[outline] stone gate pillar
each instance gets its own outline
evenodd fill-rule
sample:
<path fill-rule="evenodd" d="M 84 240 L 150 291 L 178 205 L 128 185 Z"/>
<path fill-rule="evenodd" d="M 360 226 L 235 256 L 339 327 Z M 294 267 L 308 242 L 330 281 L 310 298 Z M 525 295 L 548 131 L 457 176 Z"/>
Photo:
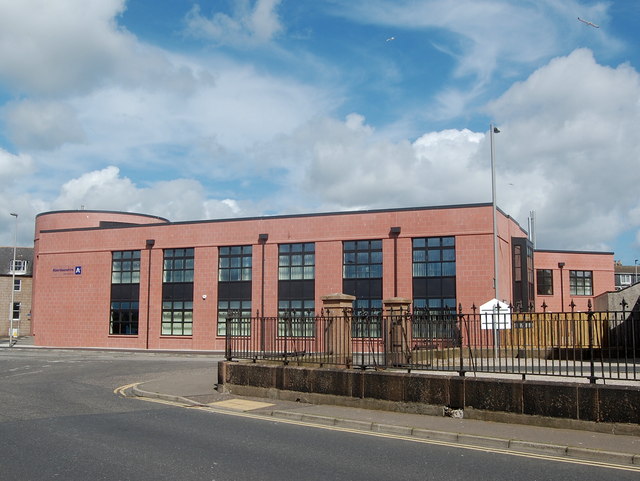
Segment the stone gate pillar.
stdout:
<path fill-rule="evenodd" d="M 387 357 L 387 365 L 396 366 L 410 364 L 412 356 L 411 350 L 412 334 L 412 329 L 410 311 L 411 300 L 406 298 L 395 297 L 389 299 L 383 300 L 385 333 L 385 350 Z"/>
<path fill-rule="evenodd" d="M 325 339 L 325 350 L 327 354 L 331 359 L 332 363 L 346 367 L 350 367 L 353 361 L 352 350 L 352 308 L 355 297 L 347 294 L 338 293 L 325 296 L 321 298 L 323 305 L 324 315 L 327 321 Z"/>

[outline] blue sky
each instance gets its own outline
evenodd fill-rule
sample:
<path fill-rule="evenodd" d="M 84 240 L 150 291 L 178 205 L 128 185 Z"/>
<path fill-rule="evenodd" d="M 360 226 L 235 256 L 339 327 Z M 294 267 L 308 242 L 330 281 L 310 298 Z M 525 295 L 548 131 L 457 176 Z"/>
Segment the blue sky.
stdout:
<path fill-rule="evenodd" d="M 640 147 L 636 139 L 640 122 L 639 1 L 510 0 L 127 0 L 0 0 L 0 201 L 7 213 L 0 216 L 0 244 L 12 245 L 13 212 L 19 212 L 19 243 L 31 245 L 34 215 L 42 211 L 83 208 L 132 211 L 163 216 L 175 221 L 276 214 L 489 202 L 491 198 L 488 125 L 495 122 L 502 132 L 496 136 L 497 204 L 526 228 L 529 211 L 536 211 L 538 248 L 614 251 L 626 265 L 640 258 Z M 599 26 L 579 22 L 578 16 Z"/>

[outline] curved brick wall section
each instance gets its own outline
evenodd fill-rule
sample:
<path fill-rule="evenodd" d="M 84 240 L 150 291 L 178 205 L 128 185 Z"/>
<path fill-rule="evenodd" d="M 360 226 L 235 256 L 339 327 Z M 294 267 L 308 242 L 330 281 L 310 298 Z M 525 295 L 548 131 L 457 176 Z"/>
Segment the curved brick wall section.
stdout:
<path fill-rule="evenodd" d="M 39 232 L 47 230 L 54 230 L 84 228 L 99 227 L 101 222 L 114 222 L 141 225 L 147 224 L 168 223 L 167 219 L 160 217 L 148 215 L 122 212 L 79 210 L 77 211 L 61 211 L 41 213 L 36 218 L 35 226 L 36 238 Z"/>

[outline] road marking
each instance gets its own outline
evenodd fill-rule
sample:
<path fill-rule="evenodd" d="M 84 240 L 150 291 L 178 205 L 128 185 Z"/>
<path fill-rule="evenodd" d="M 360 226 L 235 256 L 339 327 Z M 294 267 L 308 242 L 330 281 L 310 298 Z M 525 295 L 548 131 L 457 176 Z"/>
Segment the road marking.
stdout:
<path fill-rule="evenodd" d="M 138 383 L 133 383 L 118 387 L 113 390 L 114 394 L 120 395 L 124 397 L 127 397 L 125 391 L 126 391 L 131 388 L 140 384 L 140 382 L 136 382 Z"/>
<path fill-rule="evenodd" d="M 412 436 L 375 432 L 309 422 L 279 418 L 267 415 L 243 412 L 220 410 L 213 407 L 195 406 L 190 408 L 220 414 L 248 418 L 316 428 L 333 431 L 346 432 L 363 435 L 384 438 L 401 440 L 424 444 L 437 445 L 470 450 L 482 452 L 515 456 L 527 458 L 561 462 L 565 463 L 574 464 L 635 472 L 640 472 L 640 466 L 622 465 L 575 458 L 563 457 L 519 451 L 479 446 L 467 444 L 419 438 Z"/>
<path fill-rule="evenodd" d="M 417 443 L 442 446 L 498 454 L 573 464 L 634 472 L 640 472 L 640 466 L 624 465 L 575 458 L 563 457 L 512 450 L 479 446 L 467 444 L 420 438 L 410 436 L 361 430 L 337 426 L 274 417 L 270 415 L 252 413 L 233 409 L 229 406 L 224 406 L 228 409 L 221 409 L 215 406 L 225 405 L 226 401 L 200 406 L 190 406 L 183 403 L 148 397 L 133 396 L 138 399 L 144 401 L 197 410 L 225 415 L 309 427 L 331 431 L 346 432 L 354 434 L 407 441 Z M 126 396 L 124 391 L 141 383 L 133 383 L 115 389 L 114 393 Z M 244 401 L 245 403 L 268 404 L 249 401 Z"/>

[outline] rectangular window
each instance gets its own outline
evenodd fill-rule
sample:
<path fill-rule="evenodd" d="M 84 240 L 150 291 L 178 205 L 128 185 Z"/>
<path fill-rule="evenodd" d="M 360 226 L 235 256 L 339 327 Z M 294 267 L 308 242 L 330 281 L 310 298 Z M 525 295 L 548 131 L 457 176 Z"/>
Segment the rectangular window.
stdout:
<path fill-rule="evenodd" d="M 195 257 L 194 248 L 181 248 L 177 249 L 164 249 L 162 309 L 161 334 L 175 336 L 191 336 L 193 325 L 193 295 L 194 261 Z"/>
<path fill-rule="evenodd" d="M 230 324 L 230 335 L 237 336 L 249 336 L 251 331 L 252 299 L 252 245 L 242 246 L 223 246 L 218 249 L 218 309 L 217 336 L 225 336 L 227 332 L 227 315 L 232 314 Z"/>
<path fill-rule="evenodd" d="M 315 335 L 315 243 L 296 243 L 294 244 L 281 244 L 277 247 L 279 251 L 278 272 L 278 306 L 279 316 L 278 335 L 283 336 L 309 337 Z"/>
<path fill-rule="evenodd" d="M 26 274 L 27 270 L 28 262 L 29 261 L 16 259 L 15 261 L 12 259 L 9 264 L 10 264 L 10 274 Z"/>
<path fill-rule="evenodd" d="M 22 280 L 20 279 L 14 279 L 13 290 L 16 291 L 21 291 L 21 284 Z"/>
<path fill-rule="evenodd" d="M 550 269 L 536 269 L 537 289 L 537 295 L 553 295 L 553 271 Z"/>
<path fill-rule="evenodd" d="M 140 282 L 140 266 L 141 250 L 136 250 L 134 251 L 116 251 L 112 253 L 112 284 L 134 284 Z"/>
<path fill-rule="evenodd" d="M 382 279 L 382 240 L 362 240 L 360 241 L 348 241 L 343 243 L 343 279 Z"/>
<path fill-rule="evenodd" d="M 313 337 L 315 334 L 315 303 L 313 299 L 308 300 L 279 300 L 278 308 L 279 314 L 278 335 L 283 336 L 285 335 L 299 337 Z"/>
<path fill-rule="evenodd" d="M 447 312 L 456 310 L 456 262 L 455 237 L 442 237 L 414 238 L 412 250 L 413 266 L 413 293 L 414 309 L 435 313 L 441 311 Z"/>
<path fill-rule="evenodd" d="M 355 338 L 380 338 L 382 334 L 382 320 L 383 308 L 381 299 L 361 298 L 354 300 L 354 310 L 352 322 L 352 336 Z"/>
<path fill-rule="evenodd" d="M 192 283 L 194 278 L 194 248 L 187 248 L 185 249 L 166 249 L 164 252 L 164 259 L 163 282 L 168 283 Z"/>
<path fill-rule="evenodd" d="M 140 266 L 141 250 L 112 252 L 111 296 L 110 323 L 109 334 L 114 335 L 137 335 L 139 319 L 139 298 Z"/>
<path fill-rule="evenodd" d="M 356 297 L 353 307 L 354 311 L 354 317 L 352 327 L 352 336 L 357 337 L 381 337 L 382 292 L 383 260 L 382 239 L 370 240 L 348 241 L 343 242 L 343 292 Z"/>
<path fill-rule="evenodd" d="M 592 271 L 587 271 L 571 270 L 569 275 L 570 287 L 570 294 L 578 296 L 589 296 L 593 295 L 592 280 Z"/>
<path fill-rule="evenodd" d="M 110 334 L 113 335 L 138 335 L 139 311 L 139 303 L 136 301 L 111 301 L 111 311 Z"/>
<path fill-rule="evenodd" d="M 249 336 L 251 332 L 251 300 L 218 300 L 218 315 L 217 336 L 225 336 L 227 331 L 227 319 L 229 319 L 230 333 L 231 336 Z"/>
<path fill-rule="evenodd" d="M 162 320 L 162 335 L 188 336 L 192 336 L 193 314 L 193 301 L 163 301 Z"/>
<path fill-rule="evenodd" d="M 12 319 L 15 320 L 20 320 L 21 303 L 19 302 L 14 302 L 12 308 Z"/>
<path fill-rule="evenodd" d="M 456 302 L 454 298 L 438 299 L 433 298 L 429 299 L 422 299 L 416 298 L 414 301 L 414 313 L 412 325 L 412 333 L 414 338 L 427 339 L 442 339 L 457 341 L 459 333 L 457 325 L 458 319 L 456 308 Z"/>
<path fill-rule="evenodd" d="M 252 246 L 246 246 L 219 247 L 219 282 L 251 281 L 252 277 Z"/>
<path fill-rule="evenodd" d="M 279 280 L 311 280 L 315 278 L 315 243 L 299 243 L 297 244 L 283 244 L 279 245 Z"/>
<path fill-rule="evenodd" d="M 615 274 L 618 279 L 616 283 L 616 285 L 621 286 L 628 286 L 632 284 L 632 275 L 630 274 Z"/>

